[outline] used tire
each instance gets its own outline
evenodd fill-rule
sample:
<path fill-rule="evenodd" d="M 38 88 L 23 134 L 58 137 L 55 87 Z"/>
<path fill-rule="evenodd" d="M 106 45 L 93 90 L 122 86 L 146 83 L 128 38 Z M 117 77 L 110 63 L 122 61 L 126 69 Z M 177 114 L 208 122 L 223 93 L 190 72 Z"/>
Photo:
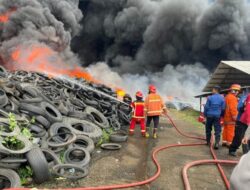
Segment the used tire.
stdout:
<path fill-rule="evenodd" d="M 77 147 L 74 147 L 67 149 L 65 153 L 64 154 L 64 159 L 66 163 L 70 164 L 74 164 L 79 166 L 84 167 L 88 165 L 90 161 L 90 155 L 89 151 L 83 148 Z"/>
<path fill-rule="evenodd" d="M 60 164 L 55 166 L 54 166 L 52 170 L 54 174 L 60 177 L 64 177 L 65 178 L 74 180 L 83 178 L 87 176 L 88 175 L 88 171 L 87 168 L 83 168 L 79 166 L 77 166 L 73 164 Z M 70 170 L 74 169 L 72 173 L 71 171 L 67 173 L 66 173 L 65 169 L 72 169 Z M 76 174 L 77 170 L 79 173 Z"/>
<path fill-rule="evenodd" d="M 92 153 L 94 151 L 95 147 L 94 143 L 92 139 L 84 135 L 77 135 L 75 142 L 73 142 L 71 146 L 73 147 L 84 148 L 87 150 L 88 150 L 89 153 Z"/>
<path fill-rule="evenodd" d="M 93 116 L 95 120 L 94 121 L 95 124 L 104 129 L 111 127 L 109 125 L 109 123 L 106 117 L 100 112 L 96 109 L 92 107 L 89 107 L 88 105 L 84 111 L 84 113 L 88 114 Z"/>
<path fill-rule="evenodd" d="M 44 117 L 40 115 L 35 117 L 35 121 L 41 124 L 44 128 L 49 129 L 50 127 L 50 122 Z"/>
<path fill-rule="evenodd" d="M 39 148 L 34 148 L 30 150 L 26 155 L 27 160 L 33 171 L 33 177 L 34 181 L 38 184 L 40 184 L 49 180 L 51 175 L 49 170 L 48 163 L 41 149 Z"/>
<path fill-rule="evenodd" d="M 0 107 L 2 108 L 8 104 L 8 99 L 6 93 L 3 89 L 0 89 Z"/>
<path fill-rule="evenodd" d="M 47 120 L 52 123 L 59 122 L 63 121 L 62 120 L 62 116 L 60 112 L 52 105 L 46 102 L 42 102 L 41 105 L 41 107 L 44 111 L 45 115 L 44 115 Z"/>
<path fill-rule="evenodd" d="M 112 143 L 105 143 L 101 145 L 101 148 L 107 150 L 117 150 L 121 149 L 122 146 L 120 144 Z"/>
<path fill-rule="evenodd" d="M 0 189 L 16 188 L 21 187 L 21 181 L 19 176 L 15 171 L 8 169 L 2 169 L 1 167 L 0 172 Z"/>
<path fill-rule="evenodd" d="M 126 133 L 122 132 L 116 132 L 110 135 L 110 141 L 115 142 L 126 142 L 128 138 L 128 135 Z"/>

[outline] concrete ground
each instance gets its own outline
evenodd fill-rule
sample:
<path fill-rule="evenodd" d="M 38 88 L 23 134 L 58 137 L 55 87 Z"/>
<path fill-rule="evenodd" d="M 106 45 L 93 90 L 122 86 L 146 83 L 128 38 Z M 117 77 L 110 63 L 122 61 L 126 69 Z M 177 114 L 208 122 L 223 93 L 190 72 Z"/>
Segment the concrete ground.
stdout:
<path fill-rule="evenodd" d="M 155 167 L 151 159 L 152 150 L 156 147 L 164 145 L 186 143 L 199 142 L 199 140 L 188 139 L 179 135 L 171 126 L 165 118 L 162 118 L 160 123 L 159 138 L 155 140 L 151 138 L 147 139 L 141 137 L 138 127 L 135 136 L 129 138 L 128 142 L 122 144 L 122 149 L 118 151 L 105 151 L 97 148 L 92 156 L 93 157 L 89 176 L 84 179 L 77 181 L 71 181 L 59 179 L 51 181 L 45 184 L 35 187 L 40 188 L 60 188 L 81 187 L 107 185 L 129 183 L 146 179 L 147 178 L 155 173 Z M 212 159 L 209 148 L 203 144 L 202 146 L 179 148 L 174 148 L 163 151 L 158 156 L 159 161 L 162 169 L 160 177 L 156 181 L 149 185 L 130 189 L 141 190 L 179 190 L 184 188 L 181 175 L 181 171 L 185 164 L 191 161 L 203 159 Z M 189 171 L 189 177 L 192 189 L 193 190 L 221 190 L 226 189 L 216 166 L 214 165 L 192 167 Z M 187 133 L 200 136 L 204 134 L 204 126 L 193 126 L 193 123 L 188 120 L 183 120 L 177 113 L 173 114 L 174 120 L 179 128 Z M 233 159 L 227 155 L 227 148 L 221 147 L 217 152 L 218 157 L 221 159 Z M 230 176 L 233 168 L 232 166 L 223 166 L 228 177 Z"/>

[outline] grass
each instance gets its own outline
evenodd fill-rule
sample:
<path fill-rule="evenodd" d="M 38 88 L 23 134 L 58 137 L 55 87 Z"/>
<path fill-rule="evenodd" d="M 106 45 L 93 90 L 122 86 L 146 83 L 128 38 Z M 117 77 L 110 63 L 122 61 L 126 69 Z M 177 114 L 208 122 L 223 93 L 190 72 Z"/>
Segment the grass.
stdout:
<path fill-rule="evenodd" d="M 198 127 L 203 129 L 204 127 L 204 125 L 202 123 L 198 122 L 198 118 L 200 114 L 200 112 L 195 110 L 190 109 L 179 111 L 174 109 L 170 109 L 170 112 L 174 114 L 177 118 L 187 122 L 191 124 L 195 127 Z"/>

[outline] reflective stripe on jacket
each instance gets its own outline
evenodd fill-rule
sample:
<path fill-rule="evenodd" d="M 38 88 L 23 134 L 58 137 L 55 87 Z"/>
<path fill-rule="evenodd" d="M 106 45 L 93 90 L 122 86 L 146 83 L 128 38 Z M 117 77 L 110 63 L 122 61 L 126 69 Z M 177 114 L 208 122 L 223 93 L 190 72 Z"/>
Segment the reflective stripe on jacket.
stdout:
<path fill-rule="evenodd" d="M 132 117 L 134 118 L 141 119 L 145 118 L 145 103 L 142 101 L 134 101 L 131 105 L 133 109 L 133 115 Z"/>
<path fill-rule="evenodd" d="M 162 99 L 160 95 L 152 93 L 150 94 L 146 97 L 145 104 L 146 112 L 148 116 L 158 116 L 162 114 L 163 110 L 164 108 L 165 110 L 165 106 Z"/>
<path fill-rule="evenodd" d="M 224 119 L 224 124 L 235 124 L 237 118 L 238 112 L 237 107 L 238 103 L 238 99 L 237 98 L 234 94 L 230 93 L 225 97 L 226 110 L 225 108 Z"/>

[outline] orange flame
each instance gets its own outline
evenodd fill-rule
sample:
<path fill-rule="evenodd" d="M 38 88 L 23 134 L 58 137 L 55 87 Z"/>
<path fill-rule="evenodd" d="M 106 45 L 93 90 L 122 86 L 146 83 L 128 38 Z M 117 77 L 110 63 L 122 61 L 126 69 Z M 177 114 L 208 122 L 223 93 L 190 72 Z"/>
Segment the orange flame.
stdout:
<path fill-rule="evenodd" d="M 17 10 L 15 9 L 17 8 L 13 8 L 8 11 L 1 14 L 0 15 L 0 23 L 7 23 L 9 20 L 10 15 Z"/>
<path fill-rule="evenodd" d="M 27 48 L 19 47 L 14 51 L 13 51 L 11 55 L 12 63 L 9 69 L 14 70 L 24 69 L 28 71 L 44 72 L 45 73 L 49 74 L 51 76 L 66 75 L 70 77 L 81 78 L 83 78 L 89 81 L 95 81 L 91 75 L 84 70 L 84 69 L 77 65 L 71 66 L 68 65 L 63 62 L 57 53 L 48 47 L 43 45 L 34 45 L 31 47 Z"/>

